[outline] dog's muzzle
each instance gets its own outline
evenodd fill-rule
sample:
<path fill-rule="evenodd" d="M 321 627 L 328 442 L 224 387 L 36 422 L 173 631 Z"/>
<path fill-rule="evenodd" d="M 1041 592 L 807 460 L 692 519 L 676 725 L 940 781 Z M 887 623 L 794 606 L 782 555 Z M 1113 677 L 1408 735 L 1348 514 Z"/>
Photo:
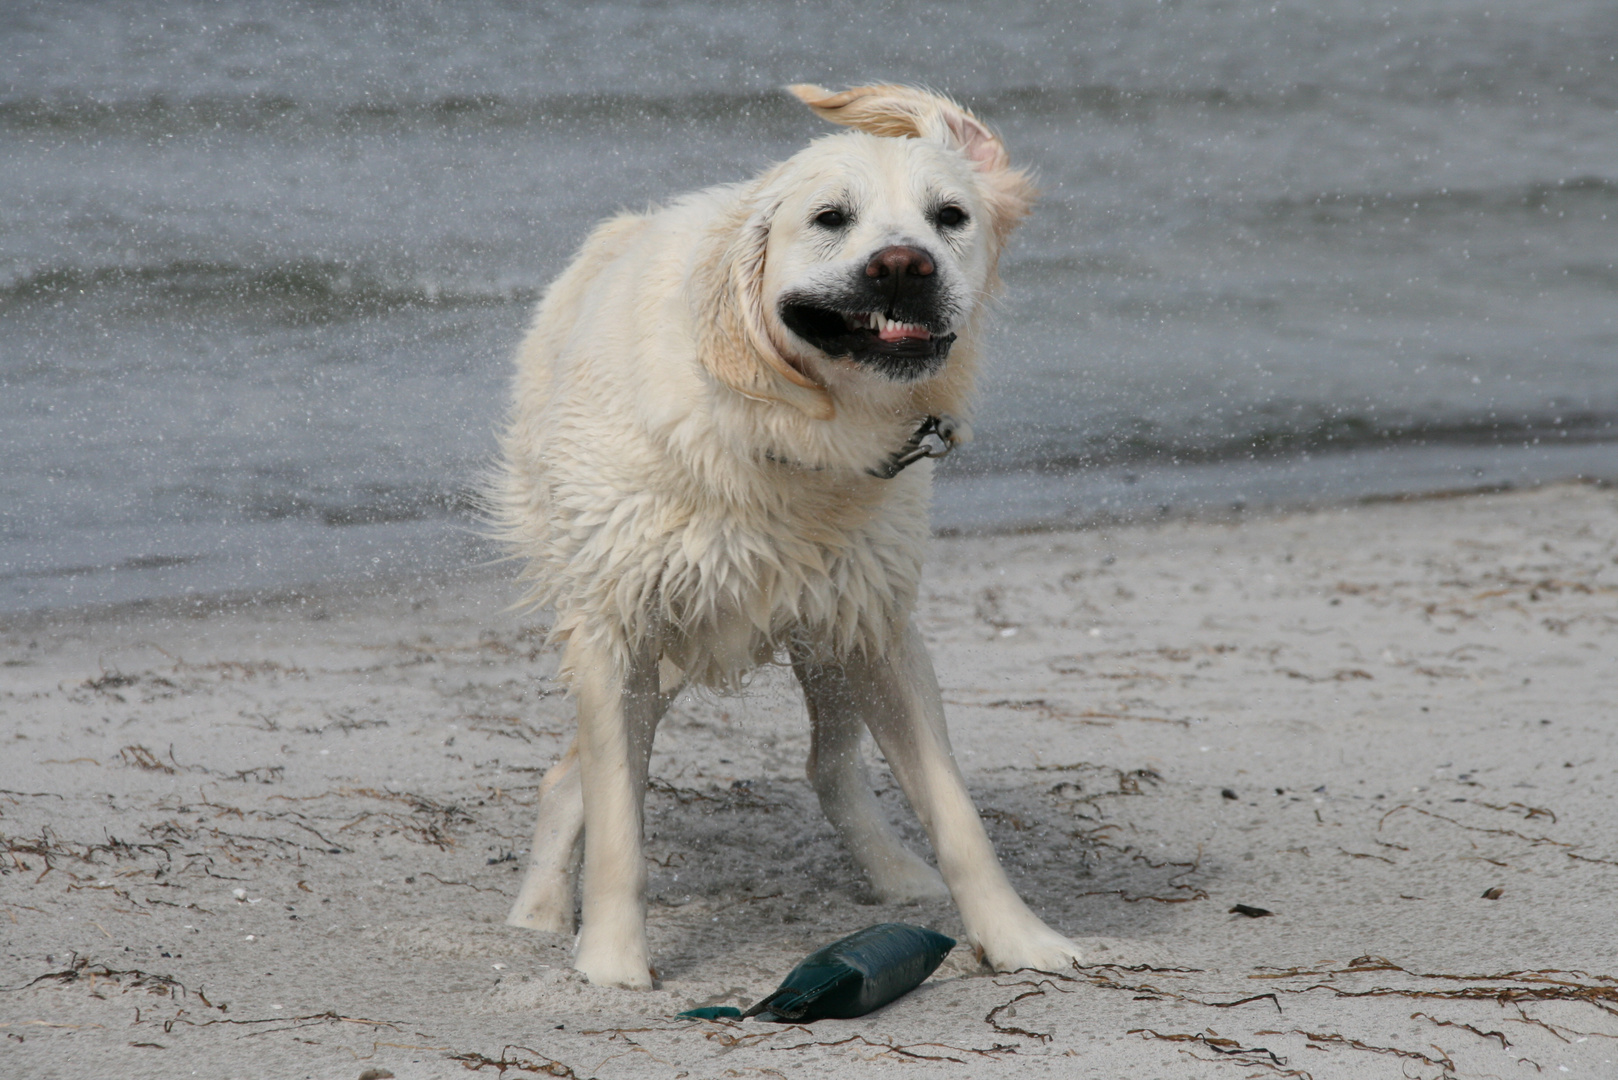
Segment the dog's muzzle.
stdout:
<path fill-rule="evenodd" d="M 922 248 L 896 244 L 879 250 L 839 288 L 815 295 L 796 293 L 785 295 L 778 310 L 784 325 L 794 334 L 830 357 L 847 357 L 897 381 L 913 381 L 933 376 L 942 366 L 957 335 L 949 330 L 951 312 L 944 298 L 934 258 Z"/>

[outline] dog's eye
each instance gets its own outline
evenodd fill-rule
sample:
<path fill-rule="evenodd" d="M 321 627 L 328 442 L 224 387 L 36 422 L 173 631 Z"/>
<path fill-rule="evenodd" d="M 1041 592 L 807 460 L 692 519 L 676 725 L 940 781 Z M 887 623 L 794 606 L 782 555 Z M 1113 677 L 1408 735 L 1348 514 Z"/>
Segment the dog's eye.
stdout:
<path fill-rule="evenodd" d="M 934 217 L 939 226 L 950 228 L 957 227 L 967 222 L 967 214 L 959 207 L 951 205 L 939 209 Z"/>
<path fill-rule="evenodd" d="M 847 223 L 847 216 L 843 211 L 835 209 L 828 209 L 819 213 L 814 220 L 815 224 L 827 228 L 840 228 Z"/>

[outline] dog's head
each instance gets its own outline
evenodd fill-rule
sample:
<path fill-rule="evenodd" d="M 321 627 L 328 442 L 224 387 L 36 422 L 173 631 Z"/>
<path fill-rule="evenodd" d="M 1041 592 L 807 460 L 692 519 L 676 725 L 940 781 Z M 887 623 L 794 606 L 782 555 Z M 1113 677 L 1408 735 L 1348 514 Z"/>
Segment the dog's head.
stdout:
<path fill-rule="evenodd" d="M 911 385 L 940 377 L 958 338 L 969 333 L 995 285 L 999 253 L 1012 228 L 1028 211 L 1035 191 L 1025 174 L 1011 168 L 1001 141 L 969 112 L 943 97 L 905 86 L 867 86 L 836 93 L 801 84 L 790 90 L 820 115 L 856 131 L 819 140 L 760 179 L 727 249 L 723 301 L 713 315 L 708 363 L 723 380 L 749 396 L 787 401 L 818 419 L 834 415 L 829 385 L 851 380 Z M 742 329 L 750 357 L 724 345 Z"/>

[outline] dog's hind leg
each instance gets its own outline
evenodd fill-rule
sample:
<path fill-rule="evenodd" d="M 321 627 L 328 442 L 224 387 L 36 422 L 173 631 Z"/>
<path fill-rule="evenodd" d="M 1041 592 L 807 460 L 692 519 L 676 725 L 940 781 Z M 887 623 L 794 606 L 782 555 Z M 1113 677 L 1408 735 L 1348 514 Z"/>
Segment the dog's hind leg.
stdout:
<path fill-rule="evenodd" d="M 574 870 L 584 826 L 584 811 L 580 779 L 577 738 L 541 781 L 538 799 L 539 814 L 530 852 L 528 869 L 517 898 L 506 918 L 506 924 L 530 929 L 571 934 L 574 929 Z"/>
<path fill-rule="evenodd" d="M 966 788 L 949 743 L 941 697 L 935 675 L 919 633 L 912 624 L 883 657 L 854 656 L 842 662 L 805 665 L 805 685 L 813 685 L 823 711 L 837 710 L 859 716 L 870 728 L 904 792 L 930 836 L 943 878 L 961 913 L 967 937 L 982 958 L 999 971 L 1032 968 L 1060 971 L 1081 957 L 1077 946 L 1039 921 L 1016 894 L 999 863 Z"/>
<path fill-rule="evenodd" d="M 793 666 L 805 693 L 811 725 L 811 744 L 806 772 L 824 812 L 883 903 L 900 903 L 947 899 L 950 894 L 938 872 L 905 846 L 881 810 L 869 782 L 861 749 L 861 736 L 866 727 L 861 715 L 837 695 L 838 680 L 822 677 L 823 670 L 796 654 Z"/>
<path fill-rule="evenodd" d="M 578 744 L 585 823 L 581 926 L 573 963 L 592 983 L 638 989 L 651 988 L 652 975 L 645 929 L 646 872 L 642 839 L 644 800 L 650 755 L 662 698 L 655 647 L 644 645 L 620 665 L 602 650 L 576 640 L 569 645 L 569 665 L 574 672 L 578 709 Z"/>
<path fill-rule="evenodd" d="M 517 898 L 506 918 L 506 924 L 536 930 L 570 934 L 575 930 L 574 907 L 576 874 L 584 828 L 584 811 L 578 755 L 578 740 L 576 736 L 563 757 L 547 772 L 540 784 L 538 799 L 538 819 L 530 850 L 529 865 Z M 682 689 L 683 674 L 667 660 L 660 662 L 660 687 L 655 710 L 659 719 Z"/>

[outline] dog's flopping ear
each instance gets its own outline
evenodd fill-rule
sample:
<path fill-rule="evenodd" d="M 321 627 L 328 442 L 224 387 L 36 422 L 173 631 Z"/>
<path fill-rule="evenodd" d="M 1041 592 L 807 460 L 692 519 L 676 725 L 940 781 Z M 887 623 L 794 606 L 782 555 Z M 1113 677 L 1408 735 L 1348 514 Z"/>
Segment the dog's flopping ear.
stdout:
<path fill-rule="evenodd" d="M 771 333 L 763 294 L 765 258 L 775 204 L 741 206 L 729 221 L 722 223 L 691 282 L 698 291 L 694 307 L 702 324 L 697 328 L 701 362 L 715 378 L 742 395 L 757 400 L 780 402 L 796 407 L 812 419 L 829 420 L 836 414 L 830 393 L 788 361 Z"/>
<path fill-rule="evenodd" d="M 898 85 L 870 85 L 835 92 L 810 84 L 797 84 L 786 88 L 824 119 L 883 137 L 935 139 L 959 150 L 972 162 L 982 181 L 997 236 L 1001 241 L 1030 210 L 1038 192 L 1025 172 L 1012 168 L 1005 146 L 993 131 L 969 111 L 952 100 L 926 90 Z"/>

